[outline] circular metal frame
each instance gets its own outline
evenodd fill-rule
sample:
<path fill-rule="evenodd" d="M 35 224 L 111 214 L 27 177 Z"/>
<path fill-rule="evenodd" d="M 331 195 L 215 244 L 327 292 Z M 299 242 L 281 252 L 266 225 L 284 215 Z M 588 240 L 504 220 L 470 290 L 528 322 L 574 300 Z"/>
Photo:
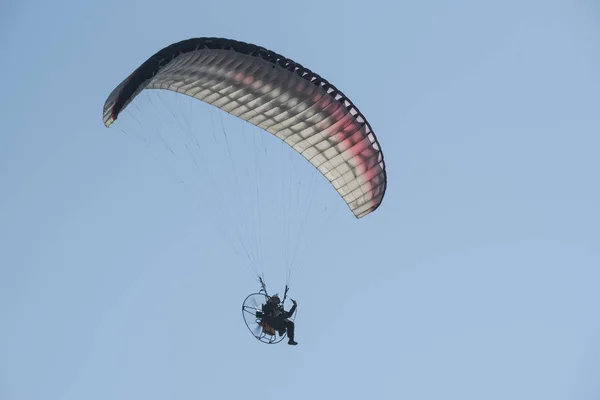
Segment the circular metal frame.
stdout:
<path fill-rule="evenodd" d="M 287 332 L 280 336 L 276 330 L 273 334 L 268 333 L 263 327 L 260 315 L 262 311 L 262 305 L 266 303 L 268 296 L 262 292 L 254 293 L 247 296 L 242 305 L 242 313 L 246 326 L 255 338 L 264 343 L 269 344 L 275 344 L 280 342 L 287 336 Z"/>
<path fill-rule="evenodd" d="M 246 297 L 242 305 L 242 313 L 246 326 L 255 338 L 264 343 L 269 344 L 275 344 L 281 342 L 286 337 L 287 333 L 282 336 L 279 336 L 277 331 L 272 334 L 268 333 L 263 327 L 260 315 L 262 311 L 262 305 L 266 303 L 268 296 L 264 293 L 260 292 L 258 293 L 253 293 Z"/>

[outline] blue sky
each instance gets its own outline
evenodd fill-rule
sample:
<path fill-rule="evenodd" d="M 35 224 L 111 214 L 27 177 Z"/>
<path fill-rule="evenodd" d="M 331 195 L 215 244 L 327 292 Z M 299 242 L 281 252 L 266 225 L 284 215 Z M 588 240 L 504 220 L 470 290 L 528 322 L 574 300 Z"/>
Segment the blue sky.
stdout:
<path fill-rule="evenodd" d="M 600 397 L 600 326 L 597 309 L 600 299 L 600 191 L 598 183 L 600 136 L 600 7 L 592 1 L 404 2 L 168 1 L 41 2 L 3 1 L 0 16 L 2 54 L 0 108 L 0 362 L 0 399 L 70 399 L 333 398 L 356 399 L 594 399 Z M 383 146 L 390 183 L 382 208 L 358 222 L 342 208 L 329 228 L 327 246 L 316 246 L 294 278 L 292 290 L 299 303 L 297 347 L 261 345 L 249 335 L 240 317 L 240 303 L 258 285 L 180 184 L 134 140 L 102 125 L 101 108 L 109 92 L 148 56 L 172 42 L 199 36 L 228 37 L 263 45 L 308 66 L 340 87 L 369 119 Z"/>

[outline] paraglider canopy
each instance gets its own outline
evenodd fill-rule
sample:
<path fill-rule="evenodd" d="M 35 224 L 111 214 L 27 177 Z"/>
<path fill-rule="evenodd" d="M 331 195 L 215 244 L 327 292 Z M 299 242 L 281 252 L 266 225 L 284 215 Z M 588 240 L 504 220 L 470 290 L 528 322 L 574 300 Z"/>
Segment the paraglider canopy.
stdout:
<path fill-rule="evenodd" d="M 110 126 L 133 99 L 144 89 L 164 89 L 184 94 L 213 105 L 267 131 L 282 140 L 303 156 L 328 179 L 357 218 L 364 217 L 378 208 L 384 197 L 387 182 L 383 154 L 371 126 L 353 103 L 335 86 L 317 74 L 292 60 L 260 46 L 224 38 L 195 38 L 175 43 L 157 52 L 136 69 L 113 90 L 104 104 L 103 119 L 106 126 Z"/>

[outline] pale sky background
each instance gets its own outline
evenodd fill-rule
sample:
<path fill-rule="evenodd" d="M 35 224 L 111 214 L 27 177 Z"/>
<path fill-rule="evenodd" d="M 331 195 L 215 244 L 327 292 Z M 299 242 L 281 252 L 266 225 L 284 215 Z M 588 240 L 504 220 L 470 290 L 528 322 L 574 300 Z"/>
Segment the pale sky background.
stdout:
<path fill-rule="evenodd" d="M 0 400 L 190 399 L 379 399 L 542 400 L 600 398 L 600 110 L 600 7 L 596 1 L 301 1 L 32 1 L 4 0 L 0 6 L 0 81 Z M 241 318 L 241 301 L 258 287 L 252 275 L 232 254 L 179 184 L 136 142 L 102 125 L 102 105 L 112 89 L 151 54 L 174 41 L 201 36 L 227 37 L 266 46 L 315 70 L 343 90 L 369 119 L 383 147 L 388 169 L 388 192 L 380 209 L 360 221 L 342 208 L 331 225 L 327 245 L 315 247 L 308 263 L 294 275 L 292 291 L 299 304 L 296 347 L 263 345 L 251 337 Z"/>

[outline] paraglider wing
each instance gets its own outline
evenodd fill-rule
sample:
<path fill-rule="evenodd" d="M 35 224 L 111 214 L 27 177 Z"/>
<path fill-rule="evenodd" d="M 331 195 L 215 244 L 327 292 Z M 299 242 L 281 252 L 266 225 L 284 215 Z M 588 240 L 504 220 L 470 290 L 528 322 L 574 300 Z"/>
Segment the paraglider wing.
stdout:
<path fill-rule="evenodd" d="M 303 156 L 329 180 L 358 219 L 378 208 L 384 196 L 387 182 L 383 154 L 369 123 L 349 99 L 329 82 L 300 64 L 259 46 L 223 38 L 195 38 L 172 44 L 153 55 L 112 91 L 105 104 L 103 117 L 106 127 L 110 126 L 139 92 L 145 89 L 164 89 L 188 95 L 217 107 L 269 132 L 282 140 Z"/>

